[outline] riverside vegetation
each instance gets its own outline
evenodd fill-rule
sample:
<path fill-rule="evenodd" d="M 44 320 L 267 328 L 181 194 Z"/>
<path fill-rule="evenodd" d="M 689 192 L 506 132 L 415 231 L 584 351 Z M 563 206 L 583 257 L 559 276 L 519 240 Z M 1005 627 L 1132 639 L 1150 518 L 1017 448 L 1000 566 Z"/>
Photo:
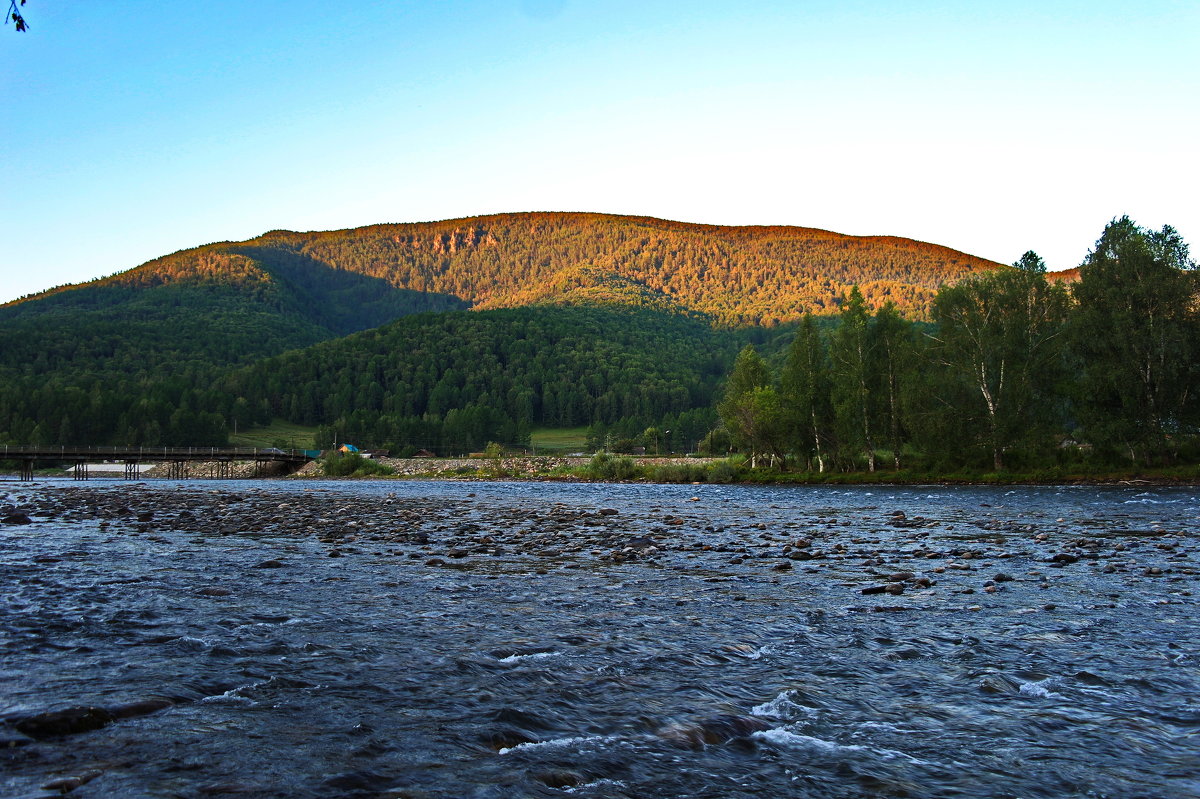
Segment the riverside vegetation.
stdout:
<path fill-rule="evenodd" d="M 1071 286 L 1050 280 L 1035 253 L 1008 268 L 906 240 L 861 239 L 793 228 L 716 228 L 633 218 L 569 215 L 505 215 L 422 226 L 385 226 L 326 234 L 272 233 L 251 242 L 189 250 L 89 286 L 67 288 L 6 307 L 0 315 L 0 439 L 16 443 L 61 442 L 222 445 L 231 431 L 280 421 L 315 428 L 318 447 L 346 441 L 403 455 L 423 449 L 445 455 L 479 451 L 489 442 L 527 448 L 533 427 L 587 427 L 588 451 L 742 453 L 716 479 L 777 479 L 781 470 L 836 481 L 857 473 L 875 479 L 1027 474 L 1055 479 L 1158 467 L 1183 477 L 1199 459 L 1197 272 L 1177 231 L 1147 231 L 1125 217 L 1109 224 Z M 821 301 L 796 287 L 832 263 Z M 616 459 L 590 470 L 611 479 L 623 468 Z M 709 473 L 672 467 L 676 478 L 708 479 Z M 769 314 L 756 310 L 765 297 L 775 304 Z M 881 273 L 896 285 L 881 290 Z"/>

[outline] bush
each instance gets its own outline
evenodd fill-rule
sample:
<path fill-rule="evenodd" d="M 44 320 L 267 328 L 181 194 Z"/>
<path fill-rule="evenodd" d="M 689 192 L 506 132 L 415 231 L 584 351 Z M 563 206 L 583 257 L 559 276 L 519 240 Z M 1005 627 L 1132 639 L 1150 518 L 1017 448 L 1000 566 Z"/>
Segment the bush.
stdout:
<path fill-rule="evenodd" d="M 702 464 L 668 464 L 650 468 L 648 478 L 656 482 L 671 483 L 685 483 L 702 482 L 706 479 L 708 472 Z"/>
<path fill-rule="evenodd" d="M 323 459 L 322 464 L 324 475 L 332 477 L 364 477 L 390 475 L 394 473 L 393 469 L 376 461 L 363 458 L 359 453 L 330 453 Z"/>
<path fill-rule="evenodd" d="M 624 480 L 633 478 L 637 472 L 637 466 L 632 458 L 625 456 L 616 456 L 607 452 L 601 452 L 593 456 L 587 468 L 587 473 L 594 478 L 608 480 Z"/>
<path fill-rule="evenodd" d="M 707 481 L 710 483 L 729 483 L 733 482 L 737 474 L 737 470 L 735 466 L 730 460 L 726 459 L 713 464 L 709 468 L 707 474 Z"/>

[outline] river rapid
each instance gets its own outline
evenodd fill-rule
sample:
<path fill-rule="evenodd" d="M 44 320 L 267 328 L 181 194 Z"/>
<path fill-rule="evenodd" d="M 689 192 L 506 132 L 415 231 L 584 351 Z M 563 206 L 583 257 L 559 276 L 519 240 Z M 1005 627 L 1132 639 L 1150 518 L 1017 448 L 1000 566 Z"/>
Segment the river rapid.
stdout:
<path fill-rule="evenodd" d="M 1190 487 L 785 487 L 322 481 L 250 481 L 0 483 L 0 795 L 20 797 L 564 797 L 1194 797 L 1200 794 L 1200 656 L 1197 596 L 1200 493 Z"/>

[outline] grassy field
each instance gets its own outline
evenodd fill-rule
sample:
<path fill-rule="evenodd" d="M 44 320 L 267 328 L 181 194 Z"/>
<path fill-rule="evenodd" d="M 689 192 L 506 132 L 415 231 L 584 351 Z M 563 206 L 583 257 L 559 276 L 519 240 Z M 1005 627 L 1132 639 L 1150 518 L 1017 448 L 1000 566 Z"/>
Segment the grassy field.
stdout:
<path fill-rule="evenodd" d="M 586 439 L 586 427 L 579 427 L 575 428 L 542 428 L 534 430 L 531 434 L 531 439 L 534 449 L 540 454 L 562 454 L 570 452 L 583 452 Z"/>
<path fill-rule="evenodd" d="M 306 449 L 313 449 L 316 428 L 297 425 L 276 419 L 269 426 L 242 430 L 235 434 L 230 434 L 230 442 L 232 446 L 261 448 L 279 446 L 283 448 Z"/>

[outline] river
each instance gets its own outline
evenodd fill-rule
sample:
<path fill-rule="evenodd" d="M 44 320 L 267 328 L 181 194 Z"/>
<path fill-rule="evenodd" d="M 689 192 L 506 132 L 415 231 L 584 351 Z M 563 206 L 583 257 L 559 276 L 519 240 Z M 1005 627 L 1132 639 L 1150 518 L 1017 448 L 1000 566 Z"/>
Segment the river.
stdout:
<path fill-rule="evenodd" d="M 0 586 L 1 792 L 4 796 L 139 797 L 863 797 L 1194 797 L 1200 794 L 1200 621 L 1197 614 L 1199 492 L 1191 487 L 759 487 L 704 485 L 305 481 L 51 482 L 0 484 Z"/>

